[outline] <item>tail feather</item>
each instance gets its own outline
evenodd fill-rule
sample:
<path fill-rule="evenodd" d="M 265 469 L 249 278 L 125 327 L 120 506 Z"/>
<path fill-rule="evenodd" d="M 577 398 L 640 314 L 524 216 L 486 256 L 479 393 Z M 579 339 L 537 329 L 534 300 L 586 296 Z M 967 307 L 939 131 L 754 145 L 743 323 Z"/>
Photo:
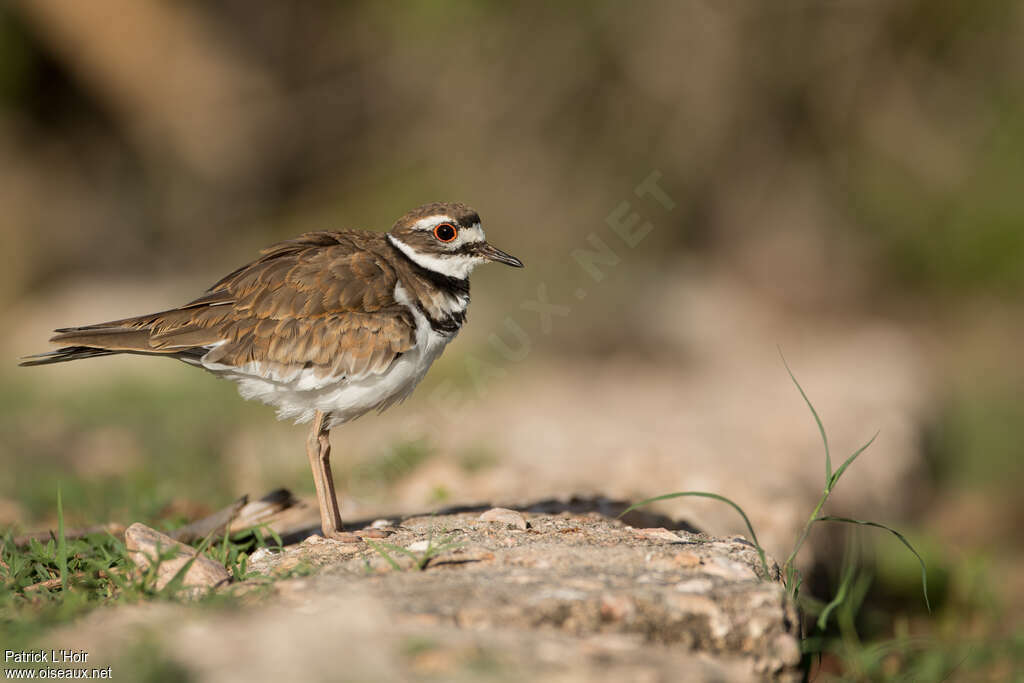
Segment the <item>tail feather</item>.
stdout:
<path fill-rule="evenodd" d="M 70 361 L 85 358 L 112 355 L 119 352 L 81 346 L 69 346 L 49 352 L 21 357 L 18 362 L 19 366 L 36 366 Z"/>
<path fill-rule="evenodd" d="M 215 330 L 210 330 L 210 323 L 218 320 L 202 317 L 202 311 L 232 301 L 225 291 L 212 291 L 182 307 L 151 314 L 90 325 L 57 329 L 49 341 L 62 347 L 53 351 L 20 358 L 19 366 L 41 365 L 122 353 L 153 355 L 176 358 L 192 363 L 203 356 L 219 338 Z"/>
<path fill-rule="evenodd" d="M 124 353 L 169 356 L 189 355 L 189 350 L 180 348 L 172 349 L 153 348 L 151 344 L 151 331 L 146 328 L 137 328 L 115 327 L 109 324 L 57 329 L 50 342 L 63 345 L 54 351 L 22 357 L 19 361 L 19 366 L 33 366 L 51 364 L 81 359 Z"/>
<path fill-rule="evenodd" d="M 52 343 L 95 348 L 116 351 L 154 352 L 150 344 L 150 330 L 115 327 L 90 326 L 78 328 L 64 328 L 56 330 L 56 334 L 49 340 Z"/>

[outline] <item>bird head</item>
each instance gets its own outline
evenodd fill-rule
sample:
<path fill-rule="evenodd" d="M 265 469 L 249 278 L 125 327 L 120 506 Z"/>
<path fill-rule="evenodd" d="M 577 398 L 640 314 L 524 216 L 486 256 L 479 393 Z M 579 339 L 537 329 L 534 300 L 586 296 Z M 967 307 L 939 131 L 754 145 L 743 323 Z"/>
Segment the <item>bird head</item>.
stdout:
<path fill-rule="evenodd" d="M 416 264 L 431 271 L 458 279 L 466 279 L 475 266 L 487 262 L 495 262 L 521 268 L 525 265 L 518 259 L 488 243 L 478 214 L 468 206 L 458 203 L 434 203 L 421 206 L 407 213 L 398 220 L 388 233 L 388 239 L 395 247 Z"/>

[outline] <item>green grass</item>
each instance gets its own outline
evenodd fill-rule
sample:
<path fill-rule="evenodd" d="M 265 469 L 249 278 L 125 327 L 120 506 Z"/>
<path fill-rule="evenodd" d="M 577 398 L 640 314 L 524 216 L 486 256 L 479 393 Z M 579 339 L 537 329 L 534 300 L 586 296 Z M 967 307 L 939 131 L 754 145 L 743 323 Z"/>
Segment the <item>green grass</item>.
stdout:
<path fill-rule="evenodd" d="M 122 540 L 108 533 L 94 534 L 81 538 L 65 538 L 62 495 L 57 491 L 57 532 L 45 543 L 31 538 L 27 544 L 17 545 L 12 529 L 7 531 L 0 540 L 0 639 L 8 649 L 24 648 L 49 629 L 77 618 L 96 608 L 120 604 L 131 604 L 149 600 L 181 600 L 184 577 L 191 563 L 186 564 L 164 588 L 157 589 L 157 576 L 160 563 L 174 555 L 174 550 L 153 559 L 147 570 L 137 570 Z M 248 569 L 248 554 L 259 547 L 280 547 L 280 538 L 253 529 L 225 536 L 214 544 L 208 537 L 197 548 L 227 567 L 235 581 L 250 580 L 259 576 Z M 211 594 L 204 599 L 207 604 L 231 604 L 230 596 Z"/>
<path fill-rule="evenodd" d="M 965 567 L 952 567 L 948 583 L 934 615 L 924 616 L 910 608 L 910 597 L 917 597 L 917 585 L 911 589 L 906 585 L 912 573 L 904 567 L 895 568 L 897 580 L 892 583 L 892 553 L 877 553 L 877 557 L 861 557 L 858 550 L 848 550 L 834 584 L 844 597 L 834 610 L 827 628 L 816 630 L 804 643 L 805 650 L 811 654 L 812 678 L 820 681 L 842 680 L 854 681 L 875 680 L 896 681 L 1021 680 L 1012 674 L 1024 671 L 1024 629 L 1007 622 L 1007 615 L 993 594 L 995 577 L 985 571 L 963 575 Z M 973 592 L 969 585 L 982 589 L 984 595 Z"/>

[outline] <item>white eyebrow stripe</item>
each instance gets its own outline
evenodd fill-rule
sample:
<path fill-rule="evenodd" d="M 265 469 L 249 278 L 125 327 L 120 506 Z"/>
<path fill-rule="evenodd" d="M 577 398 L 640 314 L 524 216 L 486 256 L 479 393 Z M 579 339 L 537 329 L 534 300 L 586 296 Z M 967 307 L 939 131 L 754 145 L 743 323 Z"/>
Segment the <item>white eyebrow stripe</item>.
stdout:
<path fill-rule="evenodd" d="M 444 214 L 435 214 L 437 215 L 428 216 L 418 220 L 409 227 L 414 230 L 431 231 L 437 225 L 443 222 L 449 222 L 456 226 L 457 222 L 450 217 Z"/>

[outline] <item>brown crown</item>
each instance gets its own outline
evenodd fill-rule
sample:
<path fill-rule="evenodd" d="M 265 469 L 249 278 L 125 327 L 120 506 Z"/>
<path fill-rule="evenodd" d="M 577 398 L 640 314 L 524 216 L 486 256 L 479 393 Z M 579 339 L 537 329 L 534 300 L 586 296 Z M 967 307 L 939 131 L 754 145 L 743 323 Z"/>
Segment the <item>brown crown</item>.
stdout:
<path fill-rule="evenodd" d="M 392 227 L 392 232 L 406 229 L 418 221 L 426 217 L 436 215 L 447 215 L 456 222 L 458 227 L 467 227 L 480 222 L 479 214 L 473 209 L 463 203 L 439 202 L 426 204 L 411 210 L 398 219 Z"/>

